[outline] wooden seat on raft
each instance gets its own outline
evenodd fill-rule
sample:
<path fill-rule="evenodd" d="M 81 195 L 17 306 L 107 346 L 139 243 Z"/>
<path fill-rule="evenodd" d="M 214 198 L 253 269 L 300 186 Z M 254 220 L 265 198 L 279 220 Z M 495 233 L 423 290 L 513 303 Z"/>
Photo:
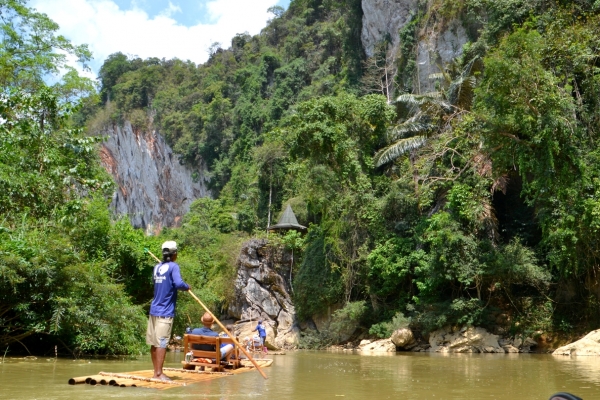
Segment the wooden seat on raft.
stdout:
<path fill-rule="evenodd" d="M 231 368 L 235 369 L 242 366 L 240 359 L 238 347 L 234 343 L 232 339 L 228 337 L 217 337 L 200 335 L 184 334 L 184 355 L 191 351 L 193 353 L 193 357 L 196 361 L 187 362 L 183 359 L 182 363 L 184 369 L 195 369 L 196 366 L 203 367 L 210 367 L 214 371 L 222 371 L 226 368 Z M 222 344 L 231 344 L 235 348 L 223 360 L 219 361 L 221 358 L 220 348 Z M 197 350 L 192 347 L 193 344 L 214 346 L 214 350 Z M 210 362 L 201 361 L 201 359 L 212 361 Z"/>

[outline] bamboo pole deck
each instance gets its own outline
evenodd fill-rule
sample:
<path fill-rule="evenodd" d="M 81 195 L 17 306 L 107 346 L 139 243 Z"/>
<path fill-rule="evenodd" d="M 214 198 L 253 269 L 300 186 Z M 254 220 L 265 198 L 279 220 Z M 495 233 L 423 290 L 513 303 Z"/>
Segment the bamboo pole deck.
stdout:
<path fill-rule="evenodd" d="M 189 370 L 174 368 L 163 368 L 164 372 L 173 380 L 169 381 L 164 381 L 152 378 L 153 374 L 152 370 L 137 371 L 120 373 L 102 372 L 92 375 L 82 376 L 69 379 L 68 384 L 73 385 L 82 384 L 115 386 L 122 387 L 142 387 L 163 390 L 221 378 L 255 370 L 257 369 L 248 361 L 242 360 L 243 366 L 239 368 L 218 372 L 194 370 Z M 261 368 L 269 367 L 273 361 L 272 359 L 255 359 Z"/>

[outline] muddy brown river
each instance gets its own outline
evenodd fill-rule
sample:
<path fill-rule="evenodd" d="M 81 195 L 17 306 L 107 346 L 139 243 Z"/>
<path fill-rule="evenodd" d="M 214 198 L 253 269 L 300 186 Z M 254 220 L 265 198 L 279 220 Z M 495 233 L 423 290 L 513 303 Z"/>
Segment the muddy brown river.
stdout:
<path fill-rule="evenodd" d="M 587 400 L 600 399 L 600 357 L 556 357 L 545 354 L 457 354 L 401 353 L 385 356 L 370 356 L 330 352 L 306 352 L 302 351 L 273 356 L 274 364 L 264 370 L 269 379 L 265 380 L 255 371 L 197 384 L 160 391 L 144 388 L 123 388 L 106 386 L 68 385 L 68 378 L 103 372 L 125 372 L 152 368 L 148 356 L 120 360 L 86 359 L 77 360 L 44 358 L 30 360 L 7 357 L 0 367 L 0 399 L 162 399 L 295 399 L 299 400 L 332 399 L 512 399 L 548 399 L 551 394 L 561 391 L 569 391 Z M 182 353 L 168 353 L 165 367 L 179 367 Z"/>

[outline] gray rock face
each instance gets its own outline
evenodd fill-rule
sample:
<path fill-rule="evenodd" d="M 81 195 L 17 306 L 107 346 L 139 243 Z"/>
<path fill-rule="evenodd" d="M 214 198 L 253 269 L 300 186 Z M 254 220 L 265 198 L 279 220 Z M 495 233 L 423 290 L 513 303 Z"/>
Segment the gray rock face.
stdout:
<path fill-rule="evenodd" d="M 434 82 L 429 75 L 439 72 L 438 65 L 443 65 L 447 64 L 462 54 L 462 47 L 468 41 L 466 32 L 460 22 L 455 20 L 450 22 L 442 31 L 437 31 L 433 29 L 428 29 L 425 35 L 421 37 L 418 43 L 417 57 L 418 77 L 418 93 L 424 93 L 435 90 Z"/>
<path fill-rule="evenodd" d="M 418 0 L 362 0 L 363 15 L 361 39 L 367 56 L 372 56 L 376 43 L 380 41 L 388 34 L 391 36 L 394 49 L 397 49 L 399 40 L 398 31 L 412 20 L 413 15 L 417 12 Z"/>
<path fill-rule="evenodd" d="M 145 229 L 147 233 L 159 232 L 163 227 L 177 226 L 181 218 L 189 209 L 191 202 L 197 198 L 209 196 L 203 170 L 193 171 L 179 163 L 179 159 L 173 152 L 160 134 L 155 131 L 147 133 L 133 130 L 130 123 L 126 122 L 123 126 L 114 126 L 105 132 L 109 139 L 103 143 L 101 150 L 101 160 L 106 169 L 114 178 L 118 186 L 113 196 L 111 207 L 117 215 L 128 215 L 133 226 Z M 199 179 L 194 180 L 192 177 L 195 171 Z"/>
<path fill-rule="evenodd" d="M 418 72 L 418 80 L 414 89 L 419 93 L 426 93 L 435 90 L 434 81 L 430 78 L 431 74 L 439 72 L 438 64 L 444 65 L 462 54 L 462 47 L 468 40 L 466 32 L 459 21 L 450 21 L 449 23 L 437 26 L 428 27 L 420 32 L 419 36 L 416 56 Z M 389 35 L 392 40 L 391 54 L 398 56 L 399 43 L 399 31 L 412 20 L 417 11 L 418 0 L 362 0 L 363 14 L 363 26 L 361 36 L 366 55 L 372 57 L 375 45 Z"/>
<path fill-rule="evenodd" d="M 251 331 L 259 318 L 263 319 L 267 332 L 267 348 L 289 349 L 297 346 L 300 332 L 296 322 L 295 311 L 289 295 L 289 271 L 291 259 L 287 253 L 268 247 L 268 241 L 263 239 L 252 239 L 243 245 L 238 261 L 238 270 L 235 285 L 235 299 L 229 306 L 229 313 L 241 321 L 236 324 L 236 334 L 242 338 L 253 335 Z"/>

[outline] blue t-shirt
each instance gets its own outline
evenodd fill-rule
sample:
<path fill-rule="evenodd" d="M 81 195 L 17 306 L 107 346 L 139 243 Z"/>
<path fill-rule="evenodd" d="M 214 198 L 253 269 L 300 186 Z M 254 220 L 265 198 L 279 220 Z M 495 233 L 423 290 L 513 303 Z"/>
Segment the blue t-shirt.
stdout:
<path fill-rule="evenodd" d="M 154 288 L 154 297 L 152 301 L 149 314 L 152 316 L 163 317 L 174 317 L 175 313 L 175 307 L 177 299 L 177 290 L 189 290 L 189 285 L 182 280 L 179 267 L 175 262 L 159 263 L 154 268 L 153 274 Z"/>
<path fill-rule="evenodd" d="M 258 323 L 255 329 L 256 330 L 258 331 L 260 337 L 266 337 L 266 331 L 262 323 Z"/>
<path fill-rule="evenodd" d="M 194 328 L 191 332 L 191 334 L 196 335 L 212 336 L 214 337 L 219 336 L 218 333 L 210 329 L 205 327 L 200 327 L 202 328 Z M 215 350 L 215 346 L 208 345 L 206 344 L 192 344 L 192 348 L 197 350 L 201 350 L 210 351 Z"/>
<path fill-rule="evenodd" d="M 214 337 L 219 336 L 218 333 L 210 329 L 205 327 L 200 327 L 202 328 L 194 328 L 191 332 L 191 334 L 198 335 L 208 336 L 212 336 Z"/>

